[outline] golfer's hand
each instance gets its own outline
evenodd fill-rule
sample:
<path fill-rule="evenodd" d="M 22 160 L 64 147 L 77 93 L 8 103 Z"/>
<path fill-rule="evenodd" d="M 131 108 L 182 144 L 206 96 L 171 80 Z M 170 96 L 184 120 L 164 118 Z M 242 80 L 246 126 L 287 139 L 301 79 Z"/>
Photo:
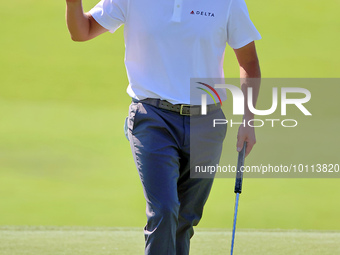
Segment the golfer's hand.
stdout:
<path fill-rule="evenodd" d="M 237 150 L 239 153 L 242 149 L 245 141 L 246 142 L 247 142 L 246 154 L 244 155 L 246 156 L 249 154 L 256 142 L 255 131 L 253 127 L 249 127 L 248 125 L 243 126 L 242 124 L 239 128 L 237 138 Z"/>

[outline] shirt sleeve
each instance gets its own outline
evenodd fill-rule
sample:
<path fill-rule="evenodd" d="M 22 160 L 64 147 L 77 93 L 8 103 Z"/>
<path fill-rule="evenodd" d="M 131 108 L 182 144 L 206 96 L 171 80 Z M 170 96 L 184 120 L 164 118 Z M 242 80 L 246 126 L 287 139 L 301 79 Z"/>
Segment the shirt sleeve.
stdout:
<path fill-rule="evenodd" d="M 261 36 L 250 19 L 248 11 L 246 4 L 244 0 L 232 0 L 230 6 L 227 24 L 227 42 L 232 48 L 237 49 L 242 47 L 246 45 L 255 40 L 261 39 Z"/>
<path fill-rule="evenodd" d="M 89 12 L 96 21 L 103 27 L 107 29 L 112 33 L 116 31 L 126 20 L 126 4 L 127 0 L 101 0 L 96 6 L 89 11 Z"/>

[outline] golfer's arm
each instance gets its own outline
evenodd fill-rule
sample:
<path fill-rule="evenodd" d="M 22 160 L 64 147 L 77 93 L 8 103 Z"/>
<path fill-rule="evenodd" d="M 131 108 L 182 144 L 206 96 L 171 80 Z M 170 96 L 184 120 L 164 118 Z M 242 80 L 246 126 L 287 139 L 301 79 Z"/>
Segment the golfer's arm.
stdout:
<path fill-rule="evenodd" d="M 260 83 L 261 73 L 258 59 L 254 42 L 251 43 L 239 49 L 234 49 L 240 68 L 241 88 L 245 96 L 245 110 L 244 119 L 248 120 L 253 119 L 254 115 L 249 111 L 247 101 L 248 103 L 248 97 L 247 88 L 252 86 L 253 92 L 252 96 L 254 107 L 255 107 L 259 92 L 260 87 Z"/>
<path fill-rule="evenodd" d="M 91 39 L 107 31 L 107 30 L 97 23 L 92 16 L 88 13 L 84 13 L 81 0 L 66 0 L 66 19 L 69 32 L 73 41 L 86 41 Z"/>

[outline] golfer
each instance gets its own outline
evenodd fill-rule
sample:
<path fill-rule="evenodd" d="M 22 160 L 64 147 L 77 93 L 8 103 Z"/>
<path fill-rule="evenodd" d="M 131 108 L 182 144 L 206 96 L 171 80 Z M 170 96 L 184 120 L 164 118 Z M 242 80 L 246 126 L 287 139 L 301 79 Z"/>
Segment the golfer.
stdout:
<path fill-rule="evenodd" d="M 101 0 L 89 13 L 84 13 L 81 0 L 68 0 L 66 13 L 68 29 L 74 41 L 87 41 L 108 31 L 112 33 L 124 24 L 125 52 L 125 62 L 129 83 L 127 90 L 132 99 L 127 123 L 129 140 L 135 162 L 143 187 L 146 203 L 147 224 L 144 229 L 145 239 L 145 254 L 154 255 L 189 255 L 190 238 L 194 235 L 193 227 L 199 222 L 213 182 L 213 178 L 189 178 L 194 165 L 205 166 L 218 164 L 226 131 L 225 125 L 215 128 L 208 124 L 214 119 L 225 119 L 219 104 L 207 103 L 207 115 L 201 115 L 201 106 L 197 104 L 193 105 L 190 100 L 190 78 L 223 78 L 224 51 L 227 44 L 234 49 L 240 67 L 241 87 L 247 99 L 247 87 L 253 87 L 253 102 L 256 102 L 259 89 L 259 82 L 251 82 L 253 78 L 260 78 L 260 70 L 254 42 L 261 38 L 250 19 L 244 0 Z M 255 133 L 252 127 L 240 125 L 236 150 L 240 150 L 245 140 L 248 144 L 246 154 L 250 152 L 255 142 Z M 246 106 L 244 117 L 244 121 L 254 118 Z"/>

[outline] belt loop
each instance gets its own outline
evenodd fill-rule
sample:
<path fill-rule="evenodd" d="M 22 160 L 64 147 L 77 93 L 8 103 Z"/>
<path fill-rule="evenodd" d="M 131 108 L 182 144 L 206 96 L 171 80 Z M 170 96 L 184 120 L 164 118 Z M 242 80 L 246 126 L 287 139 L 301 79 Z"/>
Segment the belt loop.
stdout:
<path fill-rule="evenodd" d="M 159 108 L 160 108 L 161 103 L 162 105 L 162 100 L 160 99 L 156 99 L 156 107 Z"/>
<path fill-rule="evenodd" d="M 191 110 L 190 105 L 181 104 L 180 107 L 180 113 L 179 111 L 180 115 L 188 116 L 191 116 L 190 110 L 190 108 Z M 189 113 L 183 113 L 183 109 L 188 109 Z M 184 108 L 184 107 L 188 107 L 189 108 Z"/>

